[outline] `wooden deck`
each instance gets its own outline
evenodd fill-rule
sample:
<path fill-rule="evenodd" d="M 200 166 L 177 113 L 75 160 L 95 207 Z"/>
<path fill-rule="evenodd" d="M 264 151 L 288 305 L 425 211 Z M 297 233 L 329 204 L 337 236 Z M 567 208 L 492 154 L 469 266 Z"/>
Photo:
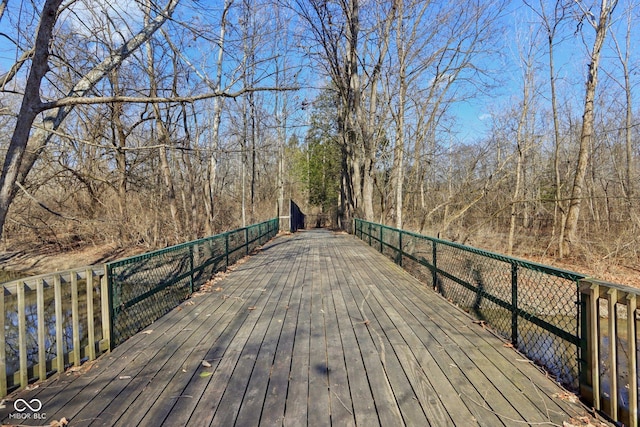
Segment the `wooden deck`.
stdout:
<path fill-rule="evenodd" d="M 45 425 L 65 417 L 72 426 L 192 426 L 311 425 L 409 426 L 480 425 L 488 426 L 559 425 L 587 415 L 584 407 L 567 399 L 567 394 L 534 366 L 477 323 L 368 246 L 350 236 L 323 231 L 308 231 L 277 238 L 215 285 L 209 293 L 197 295 L 113 351 L 94 362 L 7 399 L 0 414 L 5 424 L 16 424 L 15 399 L 40 400 L 46 420 L 23 419 L 26 425 Z"/>

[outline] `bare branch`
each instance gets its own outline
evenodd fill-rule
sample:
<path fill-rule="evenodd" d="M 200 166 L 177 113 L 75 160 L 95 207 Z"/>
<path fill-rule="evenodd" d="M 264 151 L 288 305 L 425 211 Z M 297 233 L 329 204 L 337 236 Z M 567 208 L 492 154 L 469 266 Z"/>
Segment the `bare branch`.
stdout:
<path fill-rule="evenodd" d="M 257 87 L 255 88 L 244 88 L 235 92 L 213 92 L 192 96 L 164 97 L 144 97 L 122 96 L 100 97 L 67 97 L 51 102 L 41 104 L 39 111 L 44 111 L 64 107 L 79 105 L 90 105 L 112 103 L 142 103 L 147 104 L 170 103 L 192 103 L 203 100 L 220 97 L 229 98 L 236 98 L 248 93 L 270 91 L 295 91 L 301 89 L 298 87 Z"/>

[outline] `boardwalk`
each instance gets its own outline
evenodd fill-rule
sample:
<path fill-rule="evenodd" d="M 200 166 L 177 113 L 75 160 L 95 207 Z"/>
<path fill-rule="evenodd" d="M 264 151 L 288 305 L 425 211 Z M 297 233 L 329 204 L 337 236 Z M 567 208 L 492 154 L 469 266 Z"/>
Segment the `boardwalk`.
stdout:
<path fill-rule="evenodd" d="M 572 403 L 562 389 L 492 334 L 371 248 L 350 236 L 323 231 L 309 231 L 275 239 L 206 293 L 194 297 L 99 360 L 8 399 L 2 413 L 5 423 L 17 423 L 13 402 L 19 398 L 29 402 L 36 398 L 43 404 L 39 414 L 46 414 L 46 421 L 25 419 L 27 425 L 44 425 L 64 417 L 74 426 L 181 426 L 270 426 L 383 425 L 387 426 L 502 425 L 560 425 L 587 413 L 579 403 Z"/>

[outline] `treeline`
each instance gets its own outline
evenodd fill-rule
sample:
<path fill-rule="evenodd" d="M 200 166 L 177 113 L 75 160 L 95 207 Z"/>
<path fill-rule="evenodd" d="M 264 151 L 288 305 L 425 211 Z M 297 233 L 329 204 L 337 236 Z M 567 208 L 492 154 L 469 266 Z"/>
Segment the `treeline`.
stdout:
<path fill-rule="evenodd" d="M 2 54 L 14 62 L 1 77 L 0 146 L 5 160 L 0 183 L 0 214 L 5 249 L 20 243 L 64 249 L 87 243 L 141 244 L 156 248 L 285 213 L 284 199 L 295 198 L 307 213 L 327 214 L 329 225 L 348 229 L 355 216 L 508 253 L 588 260 L 598 259 L 638 266 L 638 116 L 635 108 L 638 60 L 634 56 L 638 9 L 632 0 L 588 2 L 550 0 L 514 2 L 502 1 L 427 2 L 414 0 L 378 1 L 318 1 L 228 0 L 212 6 L 181 0 L 133 2 L 114 5 L 49 0 L 19 8 L 8 5 L 0 17 L 6 39 Z M 485 116 L 480 134 L 469 132 L 469 105 Z"/>

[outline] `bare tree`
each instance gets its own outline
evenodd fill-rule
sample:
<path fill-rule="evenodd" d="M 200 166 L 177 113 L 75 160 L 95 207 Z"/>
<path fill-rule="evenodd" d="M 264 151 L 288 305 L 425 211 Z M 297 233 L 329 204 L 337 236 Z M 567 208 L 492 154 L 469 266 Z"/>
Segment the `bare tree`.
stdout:
<path fill-rule="evenodd" d="M 553 9 L 549 12 L 546 7 L 546 2 L 543 0 L 539 0 L 538 8 L 526 0 L 525 4 L 539 16 L 543 28 L 546 34 L 548 53 L 548 65 L 550 92 L 551 109 L 553 121 L 553 140 L 554 152 L 553 156 L 554 174 L 554 189 L 555 193 L 553 225 L 551 238 L 553 241 L 559 229 L 558 244 L 559 251 L 558 255 L 561 259 L 563 255 L 564 225 L 566 220 L 566 208 L 562 192 L 562 183 L 560 167 L 560 148 L 561 140 L 556 79 L 555 60 L 555 46 L 557 42 L 556 37 L 561 25 L 564 21 L 571 4 L 570 0 L 555 0 Z"/>
<path fill-rule="evenodd" d="M 49 69 L 49 49 L 53 36 L 53 31 L 62 1 L 58 0 L 47 0 L 43 7 L 36 37 L 31 69 L 26 82 L 22 103 L 0 177 L 0 230 L 2 230 L 8 211 L 16 192 L 16 183 L 24 180 L 52 135 L 60 126 L 73 109 L 74 104 L 57 107 L 46 113 L 32 135 L 31 129 L 36 118 L 44 110 L 45 106 L 40 97 L 40 90 L 42 82 Z M 68 97 L 81 98 L 89 94 L 93 87 L 111 71 L 116 68 L 156 32 L 170 17 L 180 0 L 169 0 L 163 9 L 145 26 L 95 67 L 79 79 L 70 92 Z"/>
<path fill-rule="evenodd" d="M 591 52 L 586 84 L 578 160 L 575 173 L 564 232 L 563 251 L 564 255 L 569 255 L 578 242 L 578 222 L 584 194 L 585 177 L 589 166 L 589 153 L 593 143 L 594 129 L 594 106 L 598 77 L 598 72 L 601 53 L 611 21 L 612 14 L 617 4 L 617 0 L 601 0 L 598 19 L 582 3 L 578 3 L 584 20 L 595 30 L 596 34 Z"/>
<path fill-rule="evenodd" d="M 635 178 L 635 169 L 633 159 L 633 95 L 631 77 L 633 71 L 630 57 L 631 53 L 633 14 L 636 4 L 629 4 L 625 12 L 626 16 L 626 24 L 625 31 L 624 48 L 621 46 L 615 33 L 612 33 L 612 39 L 614 43 L 616 53 L 620 62 L 623 74 L 623 82 L 619 83 L 625 94 L 625 114 L 623 130 L 625 144 L 624 175 L 622 184 L 627 204 L 630 212 L 633 212 L 635 205 L 634 197 L 635 189 L 634 176 Z"/>
<path fill-rule="evenodd" d="M 524 46 L 525 51 L 520 53 L 520 61 L 523 75 L 522 82 L 522 100 L 519 106 L 519 116 L 517 121 L 516 136 L 516 158 L 515 181 L 511 201 L 509 233 L 508 237 L 507 254 L 512 256 L 514 245 L 518 207 L 521 197 L 524 178 L 525 160 L 528 153 L 531 141 L 530 136 L 528 131 L 533 101 L 535 94 L 535 37 L 531 35 L 527 38 L 531 40 L 528 46 Z"/>

